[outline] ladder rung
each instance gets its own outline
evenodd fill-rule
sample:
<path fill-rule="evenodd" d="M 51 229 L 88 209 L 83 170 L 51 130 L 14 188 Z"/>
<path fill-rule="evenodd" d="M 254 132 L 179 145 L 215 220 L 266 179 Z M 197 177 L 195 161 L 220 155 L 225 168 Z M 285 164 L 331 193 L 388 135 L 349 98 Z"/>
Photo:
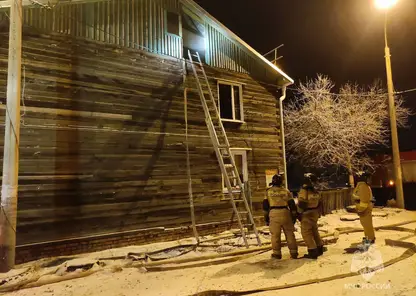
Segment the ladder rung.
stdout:
<path fill-rule="evenodd" d="M 243 212 L 239 212 L 239 214 L 244 214 L 242 215 L 247 214 L 250 212 L 244 211 Z"/>
<path fill-rule="evenodd" d="M 229 148 L 229 146 L 227 145 L 220 145 L 222 144 L 218 145 L 218 148 L 222 149 Z"/>
<path fill-rule="evenodd" d="M 224 164 L 225 168 L 233 168 L 235 167 L 231 164 Z"/>

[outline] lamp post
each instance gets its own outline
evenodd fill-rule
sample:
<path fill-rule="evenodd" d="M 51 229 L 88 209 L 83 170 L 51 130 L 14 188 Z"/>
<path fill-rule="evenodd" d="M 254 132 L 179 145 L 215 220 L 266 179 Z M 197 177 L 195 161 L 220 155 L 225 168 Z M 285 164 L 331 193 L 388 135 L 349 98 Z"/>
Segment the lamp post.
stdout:
<path fill-rule="evenodd" d="M 397 127 L 396 114 L 393 82 L 392 77 L 391 58 L 390 49 L 388 45 L 387 30 L 387 20 L 388 10 L 396 4 L 399 0 L 375 0 L 375 3 L 378 8 L 385 10 L 384 34 L 385 42 L 385 52 L 386 72 L 387 76 L 388 98 L 389 113 L 391 133 L 393 160 L 394 172 L 395 178 L 396 198 L 397 206 L 400 208 L 404 208 L 404 198 L 402 180 L 402 174 L 400 160 L 400 152 L 399 148 Z"/>

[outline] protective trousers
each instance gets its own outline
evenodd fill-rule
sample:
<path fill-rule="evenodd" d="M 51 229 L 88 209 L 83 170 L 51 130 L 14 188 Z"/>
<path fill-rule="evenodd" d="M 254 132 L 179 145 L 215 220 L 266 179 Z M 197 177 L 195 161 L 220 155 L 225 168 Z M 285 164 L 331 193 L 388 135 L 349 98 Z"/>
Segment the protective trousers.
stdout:
<path fill-rule="evenodd" d="M 373 225 L 372 216 L 372 211 L 373 207 L 371 203 L 370 203 L 368 207 L 362 212 L 358 212 L 358 213 L 362 227 L 364 228 L 364 232 L 365 236 L 366 237 L 370 240 L 374 240 L 375 238 L 375 233 Z"/>
<path fill-rule="evenodd" d="M 302 215 L 301 224 L 301 233 L 306 245 L 307 245 L 308 250 L 313 250 L 319 247 L 323 246 L 323 242 L 320 236 L 318 229 L 318 225 L 317 223 L 320 216 L 318 208 L 317 209 L 309 210 L 305 211 Z"/>
<path fill-rule="evenodd" d="M 272 209 L 270 212 L 270 231 L 272 236 L 271 240 L 273 253 L 281 256 L 281 230 L 283 229 L 286 239 L 291 256 L 292 255 L 298 254 L 298 250 L 296 241 L 294 233 L 295 230 L 290 213 L 289 209 Z"/>

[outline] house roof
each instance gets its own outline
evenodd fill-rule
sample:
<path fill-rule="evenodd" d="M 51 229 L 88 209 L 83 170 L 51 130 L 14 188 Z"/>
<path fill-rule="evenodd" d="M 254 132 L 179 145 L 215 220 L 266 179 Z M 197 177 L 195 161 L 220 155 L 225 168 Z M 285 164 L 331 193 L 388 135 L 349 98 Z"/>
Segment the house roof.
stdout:
<path fill-rule="evenodd" d="M 237 44 L 244 50 L 250 54 L 262 65 L 270 70 L 270 72 L 276 74 L 282 78 L 283 78 L 283 85 L 289 85 L 294 83 L 293 79 L 278 67 L 272 63 L 238 36 L 205 10 L 195 2 L 192 0 L 178 0 L 182 3 L 188 7 L 190 7 L 197 12 L 199 16 L 203 17 L 209 24 L 214 26 L 218 29 L 226 36 Z M 46 0 L 22 0 L 24 6 L 28 6 L 32 5 L 36 3 L 40 5 L 47 5 L 48 1 Z M 0 8 L 4 8 L 9 7 L 13 0 L 0 0 Z M 61 0 L 60 3 L 74 3 L 91 2 L 86 0 Z"/>
<path fill-rule="evenodd" d="M 194 9 L 197 10 L 200 15 L 205 17 L 206 21 L 211 21 L 212 24 L 216 25 L 225 35 L 239 44 L 243 47 L 267 67 L 271 68 L 275 72 L 283 77 L 287 81 L 286 85 L 293 84 L 294 80 L 278 67 L 272 63 L 238 36 L 200 6 L 192 0 L 179 0 L 184 4 L 190 6 Z"/>

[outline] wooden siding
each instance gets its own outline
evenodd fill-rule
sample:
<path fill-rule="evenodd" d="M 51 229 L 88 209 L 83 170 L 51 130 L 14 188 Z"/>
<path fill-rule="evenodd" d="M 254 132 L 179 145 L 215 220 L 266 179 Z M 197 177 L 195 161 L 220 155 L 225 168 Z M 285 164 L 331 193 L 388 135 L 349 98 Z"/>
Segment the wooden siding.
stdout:
<path fill-rule="evenodd" d="M 182 57 L 182 37 L 166 33 L 166 23 L 165 14 L 167 10 L 180 13 L 178 0 L 108 0 L 106 1 L 96 1 L 85 3 L 59 4 L 52 9 L 40 7 L 24 7 L 23 12 L 24 24 L 42 31 L 50 32 L 50 31 L 83 37 L 93 40 L 114 44 L 130 48 L 140 48 L 155 53 L 172 56 L 178 58 Z M 5 19 L 8 17 L 3 13 L 0 19 Z"/>
<path fill-rule="evenodd" d="M 248 73 L 270 83 L 281 85 L 288 82 L 277 79 L 279 75 L 262 61 L 243 45 L 236 40 L 232 33 L 225 31 L 218 22 L 207 15 L 202 15 L 195 10 L 195 6 L 180 0 L 93 0 L 95 1 L 68 3 L 59 3 L 52 9 L 41 7 L 24 7 L 23 14 L 24 24 L 42 32 L 56 32 L 121 46 L 129 48 L 141 49 L 154 53 L 171 56 L 178 58 L 188 58 L 187 54 L 183 55 L 183 44 L 182 37 L 166 33 L 167 24 L 165 16 L 166 10 L 181 14 L 184 7 L 196 14 L 205 26 L 205 58 L 207 65 L 236 72 Z M 6 12 L 2 12 L 0 7 L 0 21 L 7 21 Z"/>
<path fill-rule="evenodd" d="M 231 70 L 237 72 L 247 73 L 251 73 L 254 65 L 254 58 L 245 51 L 237 44 L 225 36 L 218 30 L 214 27 L 208 24 L 206 26 L 207 37 L 206 35 L 207 52 L 206 57 L 207 64 L 212 65 L 210 66 Z"/>
<path fill-rule="evenodd" d="M 190 218 L 187 189 L 184 112 L 184 88 L 188 88 L 188 110 L 190 149 L 197 224 L 217 222 L 229 223 L 232 213 L 230 203 L 222 201 L 222 179 L 204 120 L 203 111 L 192 75 L 184 76 L 183 60 L 159 56 L 140 50 L 58 34 L 41 34 L 25 29 L 23 43 L 24 87 L 20 148 L 20 165 L 17 240 L 18 245 L 130 230 L 164 227 L 190 226 Z M 244 82 L 243 99 L 245 124 L 226 126 L 232 146 L 252 149 L 248 154 L 249 179 L 256 216 L 262 216 L 261 203 L 266 186 L 265 171 L 282 165 L 276 90 L 263 85 L 246 74 L 206 68 L 215 94 L 217 78 Z M 8 51 L 7 33 L 0 36 L 0 100 L 4 107 L 6 99 L 7 55 Z M 4 128 L 0 135 L 0 155 L 3 155 Z M 4 125 L 5 109 L 0 107 L 0 122 Z"/>

